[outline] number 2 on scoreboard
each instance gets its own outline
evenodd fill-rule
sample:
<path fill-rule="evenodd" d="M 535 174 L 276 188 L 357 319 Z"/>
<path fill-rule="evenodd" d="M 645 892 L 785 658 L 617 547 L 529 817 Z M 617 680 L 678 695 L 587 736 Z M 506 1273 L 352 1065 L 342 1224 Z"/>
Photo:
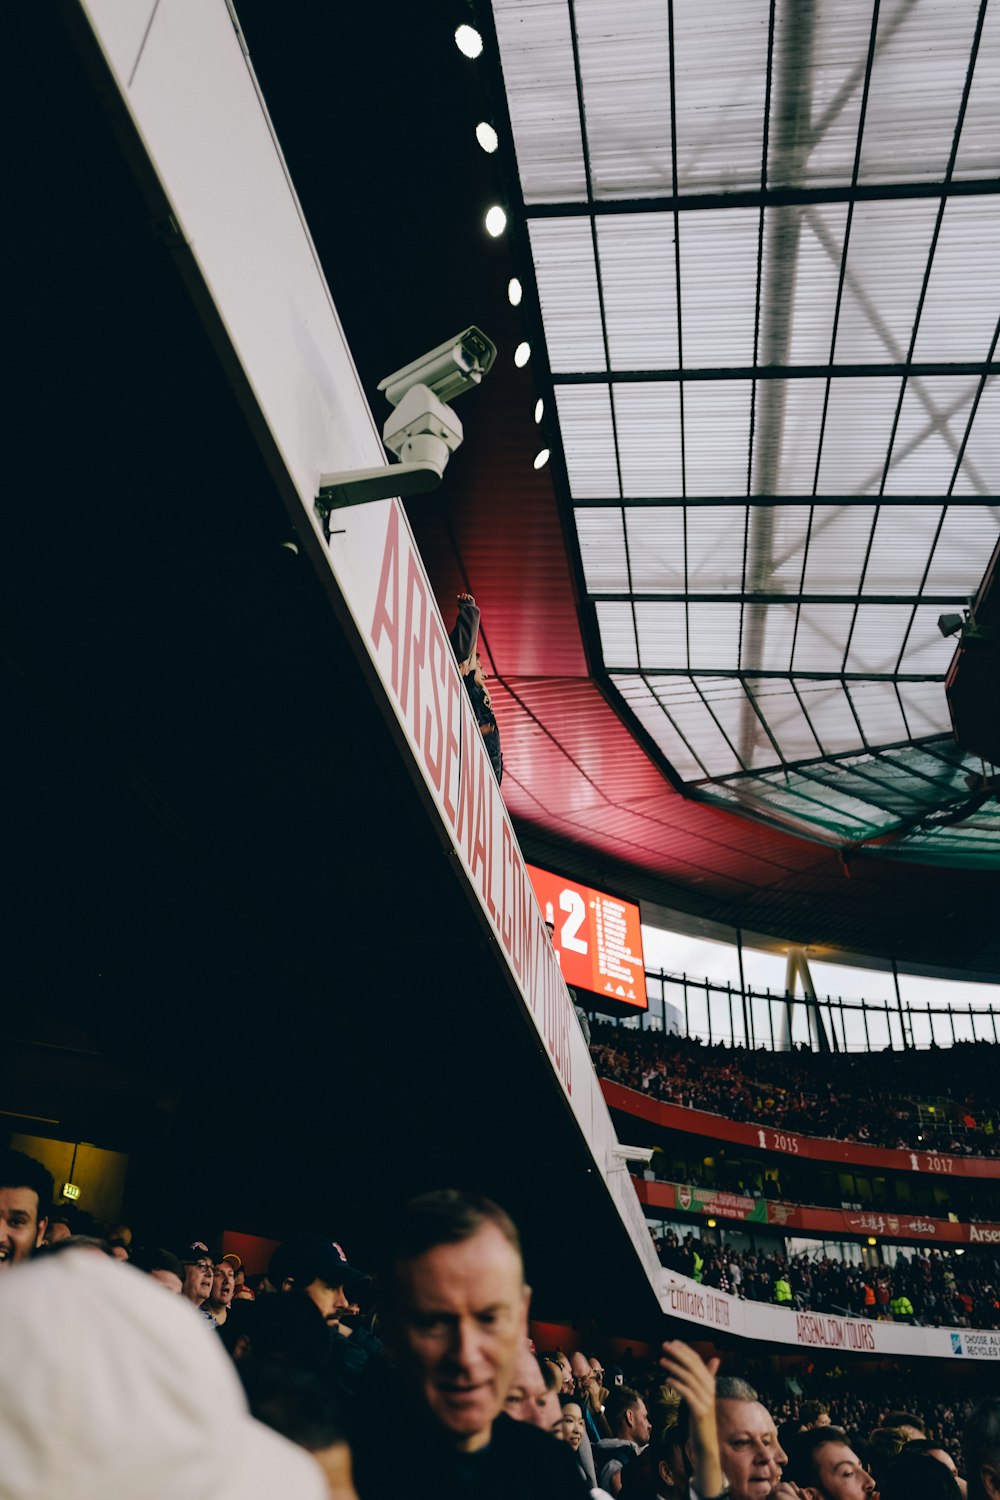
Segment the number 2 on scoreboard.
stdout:
<path fill-rule="evenodd" d="M 560 940 L 562 948 L 580 954 L 587 954 L 588 948 L 587 941 L 577 936 L 586 918 L 586 908 L 580 895 L 573 890 L 565 889 L 559 895 L 560 909 L 569 914 L 562 926 Z"/>

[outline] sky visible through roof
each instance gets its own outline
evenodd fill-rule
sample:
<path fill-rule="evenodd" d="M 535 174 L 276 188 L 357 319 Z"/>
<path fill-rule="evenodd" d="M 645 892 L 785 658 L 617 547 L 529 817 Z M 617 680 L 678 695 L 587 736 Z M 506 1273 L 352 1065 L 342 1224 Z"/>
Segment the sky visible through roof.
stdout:
<path fill-rule="evenodd" d="M 961 609 L 978 587 L 1000 531 L 1000 130 L 1000 6 L 976 0 L 772 4 L 765 0 L 634 0 L 492 0 L 530 254 L 555 407 L 556 470 L 575 521 L 584 587 L 597 616 L 604 671 L 622 700 L 693 794 L 848 848 L 880 840 L 891 856 L 985 864 L 1000 860 L 1000 812 L 994 799 L 972 807 L 965 777 L 983 766 L 954 747 L 943 683 L 955 646 L 937 630 L 938 614 Z"/>

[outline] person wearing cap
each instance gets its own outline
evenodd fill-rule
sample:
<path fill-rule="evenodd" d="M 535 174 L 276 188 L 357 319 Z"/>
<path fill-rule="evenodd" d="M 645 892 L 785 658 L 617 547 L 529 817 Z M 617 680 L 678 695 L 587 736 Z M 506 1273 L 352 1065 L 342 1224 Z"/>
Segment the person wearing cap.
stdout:
<path fill-rule="evenodd" d="M 303 1234 L 283 1243 L 273 1254 L 269 1267 L 269 1279 L 281 1292 L 303 1294 L 317 1307 L 332 1335 L 329 1351 L 330 1376 L 345 1397 L 353 1392 L 368 1360 L 383 1353 L 381 1341 L 371 1332 L 343 1321 L 343 1316 L 371 1280 L 367 1275 L 350 1264 L 340 1243 L 317 1235 Z"/>
<path fill-rule="evenodd" d="M 277 1248 L 271 1258 L 268 1274 L 271 1282 L 279 1291 L 304 1293 L 317 1307 L 329 1327 L 338 1327 L 342 1311 L 352 1304 L 346 1291 L 357 1289 L 366 1284 L 368 1279 L 364 1273 L 351 1266 L 340 1244 L 319 1235 L 302 1234 L 286 1241 Z"/>
<path fill-rule="evenodd" d="M 188 1300 L 210 1321 L 215 1322 L 205 1304 L 211 1294 L 215 1267 L 210 1251 L 204 1241 L 196 1240 L 182 1247 L 178 1257 L 184 1269 L 182 1295 Z"/>

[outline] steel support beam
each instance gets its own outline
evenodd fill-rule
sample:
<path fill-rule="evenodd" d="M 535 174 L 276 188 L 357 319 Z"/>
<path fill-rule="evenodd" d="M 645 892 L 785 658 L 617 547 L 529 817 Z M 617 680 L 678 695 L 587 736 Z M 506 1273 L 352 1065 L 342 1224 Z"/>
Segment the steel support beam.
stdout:
<path fill-rule="evenodd" d="M 871 605 L 928 606 L 967 605 L 969 596 L 954 592 L 946 594 L 818 593 L 746 592 L 721 590 L 700 592 L 653 592 L 640 594 L 624 592 L 594 592 L 587 596 L 592 603 L 679 603 L 692 604 L 703 603 L 789 605 Z"/>
<path fill-rule="evenodd" d="M 775 381 L 872 377 L 891 378 L 937 376 L 972 377 L 982 378 L 1000 373 L 1000 361 L 889 361 L 885 362 L 791 365 L 775 362 L 758 365 L 738 366 L 595 370 L 591 371 L 561 371 L 553 374 L 554 387 L 613 383 L 617 384 L 740 381 Z"/>
<path fill-rule="evenodd" d="M 741 681 L 793 681 L 846 683 L 944 683 L 947 673 L 904 673 L 852 672 L 796 670 L 786 671 L 770 669 L 664 668 L 617 666 L 605 663 L 605 668 L 611 675 L 634 676 L 638 673 L 645 678 L 674 678 L 685 679 L 693 677 Z"/>
<path fill-rule="evenodd" d="M 917 199 L 1000 194 L 1000 177 L 949 181 L 920 181 L 832 186 L 759 188 L 724 192 L 685 193 L 622 199 L 605 199 L 594 201 L 532 203 L 523 206 L 526 220 L 548 218 L 574 218 L 607 215 L 673 213 L 738 208 L 764 208 L 803 205 Z"/>

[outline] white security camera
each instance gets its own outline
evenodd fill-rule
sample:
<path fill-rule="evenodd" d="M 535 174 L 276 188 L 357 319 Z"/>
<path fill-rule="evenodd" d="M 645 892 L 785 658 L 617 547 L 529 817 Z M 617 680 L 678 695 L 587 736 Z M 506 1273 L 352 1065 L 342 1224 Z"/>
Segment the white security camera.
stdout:
<path fill-rule="evenodd" d="M 378 387 L 392 406 L 396 407 L 410 390 L 419 385 L 427 386 L 439 400 L 446 403 L 474 385 L 478 385 L 492 366 L 496 356 L 496 347 L 477 327 L 470 327 L 381 381 Z"/>
<path fill-rule="evenodd" d="M 471 327 L 387 377 L 378 386 L 395 409 L 382 429 L 385 446 L 401 460 L 399 464 L 321 476 L 317 509 L 326 524 L 331 509 L 378 499 L 415 494 L 434 488 L 440 481 L 450 455 L 463 441 L 463 425 L 447 402 L 481 381 L 496 359 L 496 347 L 478 328 Z"/>
<path fill-rule="evenodd" d="M 614 1165 L 626 1165 L 630 1162 L 640 1162 L 648 1165 L 652 1160 L 654 1153 L 652 1148 L 636 1147 L 619 1144 L 609 1149 L 609 1155 Z"/>

